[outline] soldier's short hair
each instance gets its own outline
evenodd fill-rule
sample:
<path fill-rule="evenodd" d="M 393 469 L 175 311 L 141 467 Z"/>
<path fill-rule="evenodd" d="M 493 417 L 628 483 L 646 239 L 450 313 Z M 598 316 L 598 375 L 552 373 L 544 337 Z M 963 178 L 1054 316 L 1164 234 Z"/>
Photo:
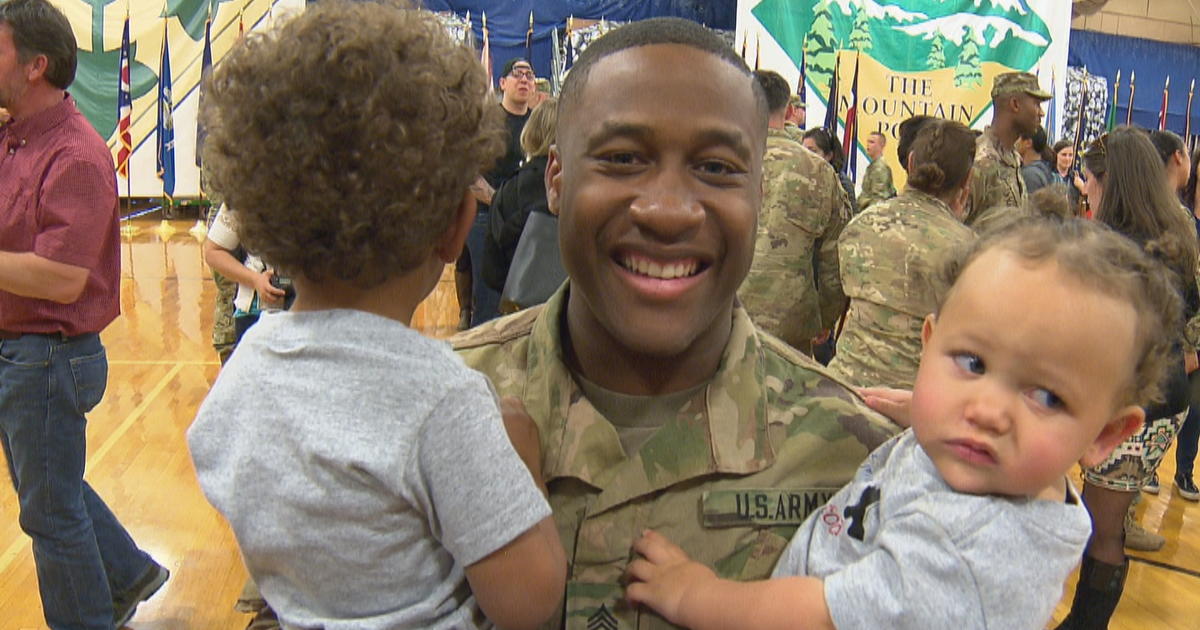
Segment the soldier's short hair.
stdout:
<path fill-rule="evenodd" d="M 941 277 L 949 288 L 939 301 L 938 311 L 954 292 L 954 284 L 969 265 L 985 251 L 1000 248 L 1034 264 L 1052 263 L 1089 289 L 1128 303 L 1136 312 L 1134 360 L 1132 379 L 1118 397 L 1121 403 L 1145 406 L 1163 400 L 1162 386 L 1173 363 L 1172 346 L 1182 324 L 1182 301 L 1164 269 L 1131 240 L 1094 221 L 1077 218 L 1042 217 L 1026 218 L 986 231 L 972 243 L 948 258 Z"/>
<path fill-rule="evenodd" d="M 391 1 L 322 0 L 277 28 L 248 35 L 221 63 L 206 94 L 204 162 L 213 186 L 238 213 L 240 240 L 252 251 L 288 273 L 316 282 L 337 280 L 366 290 L 420 265 L 455 218 L 471 183 L 500 156 L 505 146 L 502 110 L 486 97 L 488 81 L 474 53 L 453 41 L 433 14 Z M 321 45 L 301 46 L 296 42 L 317 42 Z"/>
<path fill-rule="evenodd" d="M 559 114 L 561 119 L 567 120 L 568 112 L 582 94 L 592 67 L 605 57 L 631 48 L 659 44 L 677 44 L 687 46 L 714 55 L 746 75 L 764 120 L 769 113 L 765 96 L 756 82 L 749 80 L 752 74 L 745 62 L 724 39 L 704 26 L 686 19 L 671 17 L 660 17 L 632 22 L 608 32 L 590 44 L 579 56 L 565 80 L 559 96 Z"/>
<path fill-rule="evenodd" d="M 788 104 L 790 95 L 790 88 L 786 80 L 779 74 L 773 71 L 760 69 L 754 71 L 755 80 L 762 89 L 766 98 L 768 111 L 773 115 L 783 111 Z"/>
<path fill-rule="evenodd" d="M 881 139 L 883 146 L 886 146 L 887 140 L 886 134 L 880 131 L 873 131 L 868 134 L 870 136 L 877 136 Z"/>

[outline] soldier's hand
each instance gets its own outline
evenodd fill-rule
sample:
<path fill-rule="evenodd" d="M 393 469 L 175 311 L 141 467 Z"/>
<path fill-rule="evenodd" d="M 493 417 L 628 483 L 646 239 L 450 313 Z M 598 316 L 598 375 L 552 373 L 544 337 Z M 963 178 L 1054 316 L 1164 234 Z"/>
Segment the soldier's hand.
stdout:
<path fill-rule="evenodd" d="M 911 415 L 912 390 L 908 390 L 880 387 L 858 388 L 857 392 L 864 400 L 868 406 L 886 416 L 899 426 L 908 428 L 911 424 Z"/>
<path fill-rule="evenodd" d="M 673 623 L 679 624 L 689 597 L 696 596 L 705 585 L 717 580 L 715 573 L 707 567 L 691 560 L 683 550 L 658 533 L 647 529 L 632 547 L 641 557 L 632 561 L 627 570 L 627 576 L 631 582 L 626 591 L 626 598 L 630 603 L 648 606 Z"/>
<path fill-rule="evenodd" d="M 541 461 L 540 435 L 538 428 L 526 410 L 521 399 L 514 397 L 503 397 L 500 402 L 500 407 L 505 428 L 511 443 L 519 456 L 530 471 L 536 483 L 543 493 L 547 493 L 542 474 Z"/>

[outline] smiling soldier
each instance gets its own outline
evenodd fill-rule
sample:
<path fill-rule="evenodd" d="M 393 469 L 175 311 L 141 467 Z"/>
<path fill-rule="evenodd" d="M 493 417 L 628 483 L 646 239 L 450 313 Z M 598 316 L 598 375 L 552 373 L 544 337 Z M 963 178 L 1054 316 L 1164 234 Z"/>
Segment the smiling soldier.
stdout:
<path fill-rule="evenodd" d="M 570 281 L 546 304 L 464 333 L 454 343 L 468 364 L 491 376 L 501 394 L 521 398 L 540 432 L 541 465 L 570 567 L 563 614 L 554 625 L 570 628 L 673 628 L 653 612 L 626 605 L 621 581 L 630 559 L 632 542 L 648 527 L 661 531 L 725 578 L 756 579 L 767 577 L 793 531 L 813 507 L 850 479 L 859 463 L 894 430 L 847 389 L 793 349 L 759 332 L 734 297 L 751 264 L 762 195 L 762 162 L 767 133 L 767 105 L 744 62 L 720 38 L 698 24 L 670 17 L 633 23 L 608 33 L 585 50 L 570 73 L 559 100 L 560 131 L 547 168 L 548 202 L 560 218 L 560 244 Z"/>

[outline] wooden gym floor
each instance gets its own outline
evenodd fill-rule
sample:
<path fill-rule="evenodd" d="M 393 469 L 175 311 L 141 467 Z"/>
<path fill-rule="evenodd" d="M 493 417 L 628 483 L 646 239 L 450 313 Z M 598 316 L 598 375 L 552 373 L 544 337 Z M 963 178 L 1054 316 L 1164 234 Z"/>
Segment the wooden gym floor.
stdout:
<path fill-rule="evenodd" d="M 158 221 L 133 222 L 139 233 L 123 240 L 122 315 L 102 333 L 111 366 L 105 399 L 89 417 L 87 478 L 143 547 L 171 571 L 171 579 L 155 597 L 141 606 L 129 627 L 138 630 L 242 630 L 249 618 L 231 608 L 246 578 L 233 537 L 223 519 L 207 504 L 197 485 L 185 442 L 185 432 L 220 367 L 210 343 L 215 288 L 188 222 L 172 221 L 173 234 L 160 232 Z M 1160 472 L 1163 490 L 1159 497 L 1144 495 L 1139 511 L 1143 525 L 1167 537 L 1165 549 L 1152 553 L 1135 552 L 1124 597 L 1111 625 L 1112 630 L 1195 629 L 1200 617 L 1200 506 L 1173 494 L 1174 455 L 1169 453 Z M 18 529 L 16 498 L 8 478 L 0 482 L 0 630 L 44 628 L 29 539 Z M 453 332 L 458 312 L 450 268 L 435 291 L 418 311 L 413 325 L 430 334 L 443 337 Z M 1067 600 L 1056 609 L 1056 620 L 1066 614 Z"/>

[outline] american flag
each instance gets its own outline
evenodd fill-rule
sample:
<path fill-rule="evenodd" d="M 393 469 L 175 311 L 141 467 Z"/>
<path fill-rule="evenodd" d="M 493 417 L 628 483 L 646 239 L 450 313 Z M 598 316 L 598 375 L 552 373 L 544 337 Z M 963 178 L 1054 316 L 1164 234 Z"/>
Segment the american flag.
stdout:
<path fill-rule="evenodd" d="M 128 164 L 132 153 L 132 142 L 130 129 L 132 104 L 131 92 L 130 49 L 130 28 L 128 14 L 124 21 L 122 41 L 120 49 L 119 80 L 117 100 L 118 126 L 120 146 L 117 157 L 117 171 L 121 177 L 129 178 Z"/>

